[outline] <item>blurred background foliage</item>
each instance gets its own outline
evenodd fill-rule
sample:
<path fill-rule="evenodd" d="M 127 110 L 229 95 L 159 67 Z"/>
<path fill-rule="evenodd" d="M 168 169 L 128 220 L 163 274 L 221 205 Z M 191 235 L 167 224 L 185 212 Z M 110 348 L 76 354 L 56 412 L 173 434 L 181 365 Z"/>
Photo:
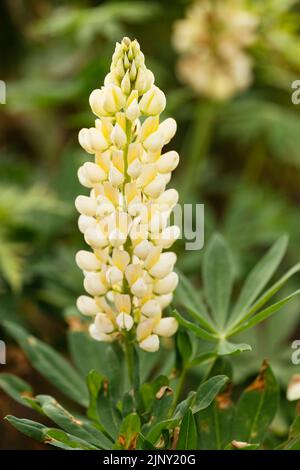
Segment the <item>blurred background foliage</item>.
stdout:
<path fill-rule="evenodd" d="M 247 86 L 224 99 L 198 92 L 177 72 L 181 53 L 175 43 L 176 22 L 184 17 L 192 2 L 184 0 L 138 1 L 56 0 L 3 0 L 0 4 L 0 77 L 7 85 L 7 101 L 0 109 L 0 320 L 10 319 L 27 324 L 35 333 L 62 351 L 66 350 L 65 330 L 78 327 L 75 299 L 82 291 L 82 276 L 74 261 L 74 254 L 83 244 L 82 236 L 78 233 L 73 200 L 82 190 L 77 181 L 76 171 L 86 156 L 77 143 L 78 129 L 92 125 L 93 117 L 88 105 L 89 92 L 101 85 L 109 67 L 114 44 L 125 35 L 137 38 L 146 57 L 148 68 L 153 70 L 159 87 L 166 92 L 168 103 L 166 113 L 177 119 L 178 131 L 172 147 L 179 151 L 181 158 L 174 182 L 181 195 L 181 201 L 205 203 L 205 239 L 215 230 L 222 232 L 234 252 L 236 275 L 241 281 L 272 241 L 285 232 L 289 234 L 290 242 L 283 270 L 300 260 L 300 222 L 298 209 L 300 200 L 300 105 L 292 105 L 292 82 L 300 77 L 300 2 L 293 0 L 262 0 L 228 1 L 231 8 L 242 8 L 255 18 L 255 36 L 244 52 L 251 62 L 251 80 Z M 236 380 L 241 382 L 256 373 L 263 358 L 268 357 L 284 389 L 293 374 L 300 370 L 290 362 L 290 342 L 299 336 L 299 301 L 295 301 L 246 339 L 254 349 L 234 360 Z M 178 242 L 179 268 L 199 285 L 202 251 L 185 251 L 183 242 Z M 9 367 L 16 367 L 21 375 L 31 374 L 29 366 L 20 368 L 18 364 L 26 359 L 11 345 L 8 350 Z M 219 0 L 199 0 L 199 4 L 209 2 L 213 12 Z M 15 442 L 16 436 L 7 434 L 7 442 Z M 6 408 L 1 414 L 15 413 Z M 25 440 L 15 446 L 27 446 Z"/>

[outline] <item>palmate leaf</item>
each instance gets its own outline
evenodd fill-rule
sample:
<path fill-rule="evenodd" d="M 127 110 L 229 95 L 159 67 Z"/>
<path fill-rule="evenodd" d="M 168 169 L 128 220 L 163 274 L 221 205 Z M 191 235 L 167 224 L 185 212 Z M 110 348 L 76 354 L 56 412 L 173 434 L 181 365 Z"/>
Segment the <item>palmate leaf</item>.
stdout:
<path fill-rule="evenodd" d="M 286 251 L 288 239 L 286 234 L 277 241 L 275 243 L 253 269 L 250 273 L 245 282 L 230 317 L 229 325 L 236 323 L 243 318 L 244 315 L 273 275 L 280 263 Z"/>
<path fill-rule="evenodd" d="M 247 311 L 240 320 L 233 324 L 238 325 L 245 322 L 249 318 L 253 315 L 271 299 L 278 291 L 282 289 L 289 279 L 295 274 L 300 271 L 300 262 L 292 268 L 260 296 L 255 302 Z"/>
<path fill-rule="evenodd" d="M 204 258 L 203 276 L 204 274 L 206 300 L 209 305 L 215 321 L 215 327 L 208 327 L 202 317 L 200 321 L 195 313 L 195 302 L 191 300 L 195 294 L 190 294 L 185 300 L 184 285 L 181 290 L 184 301 L 180 302 L 185 306 L 188 314 L 194 321 L 189 320 L 175 310 L 174 315 L 180 324 L 202 340 L 214 342 L 215 346 L 209 353 L 199 357 L 199 364 L 215 356 L 223 356 L 236 354 L 251 350 L 251 345 L 244 343 L 235 343 L 228 339 L 241 332 L 255 326 L 268 318 L 299 294 L 298 290 L 281 300 L 261 310 L 264 305 L 281 289 L 293 275 L 300 271 L 300 262 L 292 268 L 266 291 L 261 293 L 275 272 L 286 251 L 287 243 L 287 236 L 285 235 L 278 239 L 252 270 L 246 280 L 241 290 L 235 305 L 229 309 L 233 278 L 232 256 L 228 246 L 220 234 L 213 237 L 209 243 Z M 194 359 L 189 366 L 196 365 L 198 360 Z"/>
<path fill-rule="evenodd" d="M 215 332 L 214 326 L 212 320 L 208 314 L 205 306 L 201 297 L 200 293 L 180 271 L 176 269 L 179 279 L 179 283 L 177 288 L 175 292 L 175 303 L 186 308 L 190 315 L 196 321 L 202 326 L 210 331 Z"/>
<path fill-rule="evenodd" d="M 238 441 L 243 441 L 251 443 L 262 443 L 265 437 L 267 431 L 276 413 L 279 402 L 279 387 L 270 366 L 264 361 L 259 375 L 254 381 L 242 394 L 238 402 L 233 423 L 233 438 Z"/>
<path fill-rule="evenodd" d="M 272 315 L 282 308 L 282 307 L 296 296 L 300 295 L 300 289 L 281 300 L 261 311 L 244 323 L 244 322 L 230 333 L 229 336 L 239 333 L 245 330 L 253 327 L 265 320 Z"/>
<path fill-rule="evenodd" d="M 245 343 L 241 343 L 237 344 L 224 339 L 219 342 L 217 352 L 219 356 L 234 355 L 242 352 L 251 351 L 252 349 L 250 345 Z"/>
<path fill-rule="evenodd" d="M 22 327 L 11 322 L 5 321 L 3 325 L 5 329 L 18 343 L 30 360 L 34 368 L 46 378 L 63 393 L 82 406 L 88 406 L 88 392 L 84 381 L 74 368 L 66 360 L 66 359 L 45 343 L 32 336 Z"/>

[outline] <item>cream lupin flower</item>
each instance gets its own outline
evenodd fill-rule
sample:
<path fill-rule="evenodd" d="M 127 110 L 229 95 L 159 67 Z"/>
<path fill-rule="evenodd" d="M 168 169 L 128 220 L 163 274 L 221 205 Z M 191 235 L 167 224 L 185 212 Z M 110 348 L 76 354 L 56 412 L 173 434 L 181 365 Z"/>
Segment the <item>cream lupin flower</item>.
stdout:
<path fill-rule="evenodd" d="M 215 99 L 226 99 L 243 90 L 250 85 L 252 78 L 252 62 L 245 50 L 256 38 L 257 18 L 247 10 L 243 0 L 196 0 L 187 10 L 186 18 L 180 20 L 175 23 L 173 38 L 174 47 L 180 54 L 178 62 L 178 73 L 181 79 L 192 87 L 198 94 L 202 94 Z"/>
<path fill-rule="evenodd" d="M 90 96 L 90 106 L 97 117 L 94 127 L 79 131 L 79 143 L 89 153 L 95 155 L 95 162 L 87 162 L 78 170 L 78 177 L 82 185 L 90 189 L 90 196 L 77 196 L 75 204 L 80 215 L 78 225 L 92 251 L 80 250 L 76 256 L 76 262 L 84 274 L 84 287 L 88 294 L 78 297 L 77 306 L 81 313 L 95 318 L 89 329 L 92 338 L 101 341 L 111 341 L 128 334 L 135 338 L 141 348 L 151 352 L 159 349 L 159 336 L 169 337 L 176 332 L 178 325 L 173 317 L 162 318 L 162 311 L 172 302 L 172 294 L 178 283 L 177 273 L 173 272 L 176 256 L 173 252 L 167 251 L 180 234 L 178 226 L 168 226 L 169 215 L 179 199 L 175 189 L 165 189 L 179 161 L 178 152 L 170 151 L 163 154 L 162 149 L 172 138 L 176 131 L 176 122 L 171 117 L 160 123 L 159 116 L 166 106 L 165 94 L 154 84 L 154 75 L 145 67 L 144 56 L 137 41 L 124 38 L 121 43 L 117 43 L 113 56 L 110 73 L 106 77 L 102 88 L 93 91 Z"/>

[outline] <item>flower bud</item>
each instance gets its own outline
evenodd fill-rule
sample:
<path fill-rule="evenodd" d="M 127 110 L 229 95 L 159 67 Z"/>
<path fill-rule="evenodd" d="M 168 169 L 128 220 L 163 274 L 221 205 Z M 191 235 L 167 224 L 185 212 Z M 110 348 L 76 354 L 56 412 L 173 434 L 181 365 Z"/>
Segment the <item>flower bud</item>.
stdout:
<path fill-rule="evenodd" d="M 84 165 L 79 168 L 78 173 L 78 178 L 81 184 L 87 188 L 91 188 L 96 184 L 100 183 L 102 181 L 106 178 L 106 174 L 103 169 L 99 167 L 100 166 L 96 164 L 91 162 L 85 162 Z"/>
<path fill-rule="evenodd" d="M 121 313 L 117 316 L 116 321 L 118 326 L 121 330 L 125 330 L 128 331 L 132 328 L 133 324 L 133 320 L 132 316 L 125 313 Z"/>
<path fill-rule="evenodd" d="M 144 94 L 140 102 L 140 108 L 141 112 L 147 115 L 157 115 L 161 114 L 164 110 L 166 105 L 166 99 L 164 94 L 158 87 L 154 86 Z"/>
<path fill-rule="evenodd" d="M 89 296 L 81 295 L 77 300 L 77 307 L 80 312 L 84 315 L 90 316 L 94 316 L 99 310 L 95 300 Z"/>
<path fill-rule="evenodd" d="M 155 334 L 151 334 L 145 339 L 139 343 L 139 347 L 145 351 L 148 352 L 154 352 L 158 351 L 159 347 L 159 339 L 157 335 Z"/>
<path fill-rule="evenodd" d="M 173 245 L 175 241 L 179 238 L 180 234 L 180 231 L 179 227 L 174 225 L 175 226 L 170 226 L 165 228 L 161 233 L 157 239 L 156 241 L 162 248 L 167 249 Z"/>
<path fill-rule="evenodd" d="M 99 89 L 94 89 L 90 95 L 89 100 L 90 106 L 94 114 L 99 117 L 105 115 L 106 115 L 106 111 L 104 110 L 103 103 L 103 91 Z"/>
<path fill-rule="evenodd" d="M 108 334 L 114 331 L 114 326 L 112 322 L 105 313 L 98 313 L 95 318 L 95 320 L 94 322 L 96 327 L 98 331 L 99 332 L 107 334 Z"/>
<path fill-rule="evenodd" d="M 81 214 L 78 220 L 78 226 L 80 231 L 84 234 L 88 228 L 93 228 L 95 227 L 97 223 L 96 219 L 90 216 L 82 215 Z"/>
<path fill-rule="evenodd" d="M 161 307 L 158 301 L 154 299 L 150 299 L 152 300 L 149 300 L 145 303 L 144 304 L 141 309 L 142 314 L 148 317 L 156 317 L 161 315 Z"/>
<path fill-rule="evenodd" d="M 118 229 L 114 229 L 109 235 L 109 241 L 113 247 L 119 247 L 123 245 L 126 241 L 127 237 L 123 232 Z"/>
<path fill-rule="evenodd" d="M 114 266 L 110 268 L 109 268 L 106 274 L 107 280 L 112 286 L 121 282 L 122 282 L 123 278 L 123 274 L 121 270 Z"/>
<path fill-rule="evenodd" d="M 155 293 L 159 294 L 160 295 L 168 294 L 172 292 L 176 289 L 178 282 L 178 275 L 174 272 L 169 273 L 165 278 L 161 279 L 155 283 L 154 288 Z"/>
<path fill-rule="evenodd" d="M 153 332 L 160 336 L 167 337 L 173 336 L 176 332 L 178 328 L 178 324 L 175 318 L 173 317 L 165 317 L 160 320 L 155 326 L 153 330 Z"/>
<path fill-rule="evenodd" d="M 171 252 L 165 252 L 160 255 L 159 260 L 149 271 L 150 275 L 159 279 L 165 278 L 173 269 L 174 265 L 176 261 L 176 257 L 175 253 Z"/>
<path fill-rule="evenodd" d="M 126 114 L 127 119 L 128 119 L 131 121 L 135 121 L 140 115 L 140 109 L 138 103 L 136 99 L 134 99 L 128 107 L 125 114 Z"/>
<path fill-rule="evenodd" d="M 142 278 L 140 278 L 131 286 L 131 290 L 132 294 L 139 298 L 143 297 L 147 291 L 147 286 L 145 282 Z"/>
<path fill-rule="evenodd" d="M 107 291 L 107 287 L 103 284 L 102 279 L 102 277 L 100 273 L 99 273 L 90 272 L 86 274 L 84 281 L 84 287 L 85 289 L 90 295 L 95 296 L 100 296 L 104 295 Z"/>
<path fill-rule="evenodd" d="M 156 198 L 160 196 L 163 192 L 165 189 L 166 184 L 164 179 L 161 175 L 157 175 L 154 179 L 154 180 L 149 183 L 144 189 L 145 194 L 149 196 L 149 197 Z"/>
<path fill-rule="evenodd" d="M 75 202 L 75 206 L 79 213 L 83 214 L 87 216 L 93 216 L 96 214 L 97 206 L 96 200 L 90 197 L 80 195 L 76 198 Z"/>
<path fill-rule="evenodd" d="M 162 310 L 169 306 L 171 303 L 173 299 L 173 295 L 171 292 L 170 294 L 158 295 L 160 296 L 156 297 L 157 302 L 160 304 Z"/>
<path fill-rule="evenodd" d="M 135 246 L 134 251 L 133 251 L 136 256 L 143 260 L 147 257 L 152 248 L 152 245 L 147 239 L 143 240 Z"/>
<path fill-rule="evenodd" d="M 111 84 L 103 90 L 103 107 L 107 113 L 112 114 L 114 114 L 121 110 L 123 106 L 124 108 L 125 102 L 125 98 L 123 94 L 121 89 L 118 86 Z"/>
<path fill-rule="evenodd" d="M 112 335 L 100 332 L 97 328 L 95 324 L 91 324 L 89 327 L 89 332 L 92 338 L 98 341 L 107 342 L 112 342 L 113 340 L 113 339 Z"/>
<path fill-rule="evenodd" d="M 117 123 L 114 127 L 114 128 L 111 134 L 111 139 L 114 144 L 119 148 L 121 149 L 125 147 L 127 140 L 126 134 L 119 124 Z"/>
<path fill-rule="evenodd" d="M 174 170 L 177 166 L 179 162 L 179 156 L 177 152 L 175 151 L 169 151 L 161 156 L 157 163 L 157 168 L 160 173 L 168 173 Z"/>
<path fill-rule="evenodd" d="M 136 337 L 138 342 L 139 342 L 143 340 L 149 336 L 152 332 L 153 326 L 153 320 L 151 319 L 147 319 L 142 321 L 141 321 L 137 327 L 136 332 Z"/>
<path fill-rule="evenodd" d="M 84 250 L 80 250 L 76 255 L 76 262 L 79 268 L 85 271 L 95 271 L 101 269 L 102 264 L 95 254 Z"/>
<path fill-rule="evenodd" d="M 104 235 L 99 226 L 96 225 L 95 227 L 88 227 L 84 235 L 84 237 L 86 242 L 95 249 L 100 249 L 106 246 L 108 243 L 106 236 Z"/>

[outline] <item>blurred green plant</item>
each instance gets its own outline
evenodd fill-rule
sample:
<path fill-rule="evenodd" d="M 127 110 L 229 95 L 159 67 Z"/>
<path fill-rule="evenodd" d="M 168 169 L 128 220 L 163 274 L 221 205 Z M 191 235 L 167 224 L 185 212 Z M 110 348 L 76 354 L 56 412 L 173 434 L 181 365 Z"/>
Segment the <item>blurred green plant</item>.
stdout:
<path fill-rule="evenodd" d="M 66 212 L 66 206 L 59 202 L 45 187 L 36 185 L 31 188 L 24 190 L 16 186 L 2 186 L 0 190 L 0 271 L 4 279 L 15 292 L 19 292 L 22 286 L 22 281 L 25 261 L 31 248 L 29 241 L 25 241 L 24 232 L 27 232 L 27 239 L 30 239 L 37 230 L 37 218 L 42 214 L 44 216 L 48 214 L 59 214 L 64 215 Z"/>

